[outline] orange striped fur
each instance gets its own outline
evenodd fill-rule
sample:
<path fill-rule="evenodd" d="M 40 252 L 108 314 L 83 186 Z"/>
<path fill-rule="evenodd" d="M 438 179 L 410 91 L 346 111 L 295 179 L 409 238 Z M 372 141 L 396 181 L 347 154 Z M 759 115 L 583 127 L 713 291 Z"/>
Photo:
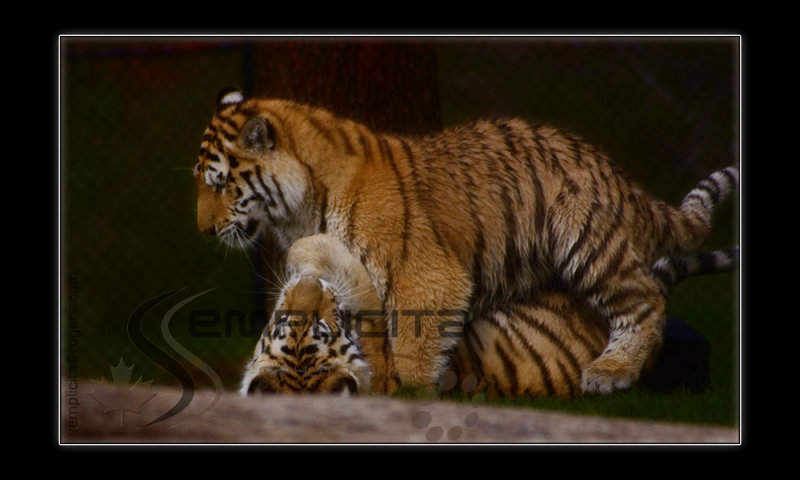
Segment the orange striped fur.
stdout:
<path fill-rule="evenodd" d="M 399 386 L 389 341 L 394 332 L 390 325 L 374 325 L 375 316 L 360 313 L 380 311 L 381 303 L 365 269 L 340 241 L 329 235 L 320 234 L 300 239 L 290 247 L 287 263 L 290 277 L 283 289 L 279 308 L 258 343 L 253 359 L 246 368 L 241 391 L 247 393 L 286 391 L 308 393 L 329 393 L 337 383 L 318 373 L 317 365 L 336 364 L 340 377 L 352 379 L 352 392 L 393 393 Z M 491 396 L 516 397 L 581 396 L 580 381 L 582 370 L 600 355 L 608 342 L 609 326 L 592 308 L 575 296 L 551 288 L 542 291 L 527 303 L 510 303 L 489 314 L 474 318 L 466 327 L 463 323 L 451 325 L 447 331 L 458 334 L 460 342 L 453 353 L 451 363 L 441 385 L 443 391 L 487 392 Z M 651 275 L 660 285 L 665 298 L 676 283 L 689 276 L 733 270 L 738 265 L 738 248 L 727 251 L 694 254 L 686 257 L 664 257 L 654 264 Z M 303 324 L 294 337 L 315 354 L 306 356 L 303 349 L 293 348 L 282 352 L 285 341 L 270 333 L 286 311 L 309 319 L 315 318 L 347 340 L 347 348 L 331 348 L 331 340 L 317 340 L 319 348 L 309 347 L 314 342 L 308 334 L 310 323 Z M 280 379 L 275 371 L 283 372 Z"/>
<path fill-rule="evenodd" d="M 648 268 L 661 255 L 691 251 L 701 245 L 709 232 L 711 209 L 738 182 L 738 169 L 731 167 L 712 177 L 712 187 L 693 190 L 679 209 L 649 197 L 617 170 L 599 150 L 560 130 L 515 119 L 471 122 L 422 139 L 374 133 L 364 126 L 319 109 L 282 100 L 244 99 L 240 92 L 223 92 L 216 113 L 203 138 L 196 174 L 198 189 L 198 227 L 235 245 L 251 243 L 266 229 L 272 230 L 286 249 L 299 238 L 323 232 L 337 238 L 364 265 L 385 311 L 417 310 L 435 312 L 415 322 L 401 322 L 391 345 L 400 379 L 413 385 L 434 386 L 444 373 L 457 340 L 438 334 L 441 324 L 451 318 L 448 312 L 490 313 L 510 302 L 524 302 L 550 281 L 557 281 L 581 298 L 609 325 L 609 340 L 600 356 L 582 370 L 582 391 L 607 393 L 630 385 L 638 377 L 647 359 L 660 343 L 666 304 Z"/>

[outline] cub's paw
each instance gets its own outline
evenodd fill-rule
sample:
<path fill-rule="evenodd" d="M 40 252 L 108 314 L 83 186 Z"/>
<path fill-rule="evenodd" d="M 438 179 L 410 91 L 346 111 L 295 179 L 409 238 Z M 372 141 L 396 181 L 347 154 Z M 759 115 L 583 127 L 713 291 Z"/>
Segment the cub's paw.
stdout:
<path fill-rule="evenodd" d="M 628 389 L 638 379 L 638 372 L 634 372 L 617 362 L 610 359 L 599 358 L 583 370 L 581 380 L 581 389 L 584 394 L 600 394 L 607 395 L 622 390 Z"/>

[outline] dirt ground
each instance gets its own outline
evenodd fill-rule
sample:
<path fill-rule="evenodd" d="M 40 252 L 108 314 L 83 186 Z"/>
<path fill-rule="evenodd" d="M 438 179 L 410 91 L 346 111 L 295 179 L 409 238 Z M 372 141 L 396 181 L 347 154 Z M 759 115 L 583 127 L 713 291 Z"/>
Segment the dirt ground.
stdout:
<path fill-rule="evenodd" d="M 182 399 L 181 389 L 163 387 L 153 388 L 146 384 L 128 388 L 90 382 L 70 385 L 65 382 L 62 389 L 60 444 L 212 443 L 217 444 L 430 444 L 451 442 L 485 444 L 503 443 L 558 444 L 686 444 L 737 444 L 740 438 L 738 429 L 648 422 L 572 415 L 519 408 L 498 408 L 468 404 L 373 397 L 345 398 L 326 396 L 293 396 L 283 395 L 243 398 L 232 392 L 198 391 Z"/>

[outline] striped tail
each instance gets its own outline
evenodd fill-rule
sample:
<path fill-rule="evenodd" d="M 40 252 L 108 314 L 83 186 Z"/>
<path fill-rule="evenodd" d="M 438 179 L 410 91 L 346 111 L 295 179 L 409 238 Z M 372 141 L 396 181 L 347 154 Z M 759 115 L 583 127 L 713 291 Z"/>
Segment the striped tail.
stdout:
<path fill-rule="evenodd" d="M 684 198 L 679 209 L 668 208 L 666 213 L 667 233 L 664 239 L 666 251 L 691 252 L 700 247 L 710 234 L 712 222 L 712 215 L 716 206 L 729 198 L 739 185 L 739 166 L 731 166 L 715 172 L 698 183 Z"/>
<path fill-rule="evenodd" d="M 663 257 L 654 263 L 652 270 L 652 276 L 658 283 L 663 295 L 667 296 L 677 283 L 691 276 L 732 271 L 739 267 L 739 246 L 728 249 L 708 252 L 699 252 L 684 256 Z"/>

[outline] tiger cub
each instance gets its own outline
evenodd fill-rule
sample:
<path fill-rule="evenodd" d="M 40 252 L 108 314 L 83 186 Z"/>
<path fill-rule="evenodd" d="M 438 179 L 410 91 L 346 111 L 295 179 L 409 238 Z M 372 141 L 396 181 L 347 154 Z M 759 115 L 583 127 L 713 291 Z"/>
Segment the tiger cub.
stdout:
<path fill-rule="evenodd" d="M 367 306 L 376 308 L 380 306 L 375 289 L 363 267 L 340 242 L 327 235 L 316 235 L 300 239 L 289 249 L 286 261 L 289 279 L 283 287 L 273 314 L 256 346 L 255 353 L 246 369 L 240 392 L 244 395 L 254 392 L 268 393 L 279 392 L 318 392 L 365 393 L 369 391 L 387 391 L 385 373 L 393 376 L 391 354 L 385 339 L 362 342 L 344 326 L 339 314 L 344 311 L 355 311 Z M 371 331 L 379 330 L 371 319 L 361 325 Z"/>
<path fill-rule="evenodd" d="M 284 100 L 246 99 L 240 91 L 224 90 L 219 96 L 217 110 L 203 136 L 195 176 L 198 189 L 198 229 L 240 248 L 256 241 L 269 228 L 286 249 L 299 238 L 323 232 L 337 238 L 366 268 L 384 311 L 412 310 L 431 313 L 414 322 L 401 324 L 390 342 L 401 380 L 415 386 L 435 386 L 445 372 L 458 339 L 436 334 L 458 311 L 477 316 L 492 312 L 495 306 L 532 297 L 543 286 L 555 280 L 588 301 L 588 306 L 610 324 L 609 341 L 600 356 L 582 370 L 582 391 L 606 393 L 627 387 L 637 379 L 647 359 L 660 343 L 666 318 L 665 303 L 649 267 L 659 257 L 696 251 L 709 234 L 713 207 L 728 195 L 738 182 L 738 166 L 721 170 L 699 184 L 676 208 L 649 197 L 620 172 L 599 150 L 558 129 L 514 119 L 473 121 L 421 139 L 374 133 L 364 126 L 321 109 Z"/>
<path fill-rule="evenodd" d="M 393 393 L 399 386 L 388 341 L 393 332 L 391 326 L 373 323 L 381 303 L 366 271 L 338 240 L 328 235 L 315 235 L 300 240 L 290 248 L 288 258 L 291 277 L 283 289 L 279 306 L 265 330 L 246 369 L 240 392 L 244 395 L 251 393 L 296 392 Z M 556 289 L 547 289 L 527 304 L 512 303 L 466 324 L 451 325 L 463 340 L 453 352 L 449 373 L 451 381 L 460 381 L 463 389 L 474 393 L 484 391 L 491 396 L 515 397 L 580 396 L 579 380 L 582 369 L 600 355 L 608 340 L 609 326 L 583 302 Z M 733 270 L 738 263 L 738 247 L 731 250 L 660 259 L 653 267 L 652 276 L 659 284 L 663 295 L 667 296 L 674 285 L 688 276 Z M 316 321 L 320 332 L 316 337 L 312 332 Z"/>

